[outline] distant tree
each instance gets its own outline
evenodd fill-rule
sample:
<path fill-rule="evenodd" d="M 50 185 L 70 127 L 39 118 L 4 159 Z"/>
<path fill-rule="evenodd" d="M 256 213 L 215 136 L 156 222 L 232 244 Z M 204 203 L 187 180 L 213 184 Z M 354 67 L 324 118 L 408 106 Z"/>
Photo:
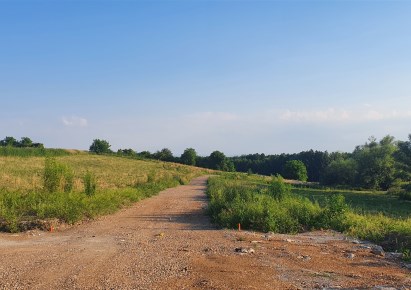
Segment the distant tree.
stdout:
<path fill-rule="evenodd" d="M 129 156 L 136 156 L 136 152 L 132 149 L 118 149 L 117 153 L 118 155 Z"/>
<path fill-rule="evenodd" d="M 180 158 L 181 158 L 181 162 L 184 164 L 191 165 L 193 166 L 196 165 L 197 154 L 195 150 L 196 149 L 191 148 L 187 148 L 183 153 Z"/>
<path fill-rule="evenodd" d="M 212 169 L 221 170 L 223 170 L 226 158 L 225 154 L 221 152 L 216 150 L 211 153 L 209 157 L 209 164 Z"/>
<path fill-rule="evenodd" d="M 292 179 L 302 181 L 307 181 L 308 178 L 307 173 L 307 169 L 305 165 L 302 161 L 298 160 L 291 160 L 286 162 L 284 169 L 284 177 L 290 179 Z"/>
<path fill-rule="evenodd" d="M 18 142 L 14 137 L 7 136 L 7 137 L 4 138 L 6 139 L 1 140 L 0 143 L 1 146 L 17 146 Z"/>
<path fill-rule="evenodd" d="M 223 171 L 228 171 L 232 172 L 235 171 L 235 167 L 233 161 L 226 157 L 224 153 L 221 152 L 216 150 L 212 152 L 208 158 L 208 166 L 209 168 Z"/>
<path fill-rule="evenodd" d="M 33 144 L 32 140 L 28 137 L 22 137 L 20 143 L 19 141 L 19 146 L 22 147 L 32 147 L 33 145 Z"/>
<path fill-rule="evenodd" d="M 44 144 L 40 143 L 34 143 L 33 142 L 32 147 L 37 148 L 44 148 Z"/>
<path fill-rule="evenodd" d="M 153 158 L 153 154 L 152 154 L 148 151 L 143 151 L 138 153 L 137 154 L 137 155 L 143 158 L 149 159 Z"/>
<path fill-rule="evenodd" d="M 112 146 L 105 140 L 95 139 L 94 139 L 89 149 L 90 152 L 93 152 L 97 154 L 111 153 L 110 147 Z"/>
<path fill-rule="evenodd" d="M 347 159 L 340 158 L 333 161 L 327 166 L 322 175 L 320 180 L 322 184 L 327 185 L 337 185 L 354 186 L 356 181 L 357 169 L 357 164 L 355 160 L 351 158 Z"/>
<path fill-rule="evenodd" d="M 173 154 L 172 154 L 171 150 L 167 148 L 163 148 L 161 151 L 157 151 L 157 152 L 153 154 L 154 158 L 162 161 L 168 161 L 170 162 L 174 160 Z"/>
<path fill-rule="evenodd" d="M 370 137 L 369 142 L 361 146 L 357 146 L 353 153 L 353 157 L 357 163 L 358 174 L 357 178 L 359 186 L 372 189 L 381 189 L 385 190 L 389 188 L 395 179 L 395 166 L 394 153 L 398 150 L 394 141 L 394 137 L 387 135 L 378 142 L 374 137 Z"/>
<path fill-rule="evenodd" d="M 411 133 L 408 137 L 408 141 L 399 141 L 397 147 L 398 145 L 398 151 L 395 152 L 394 157 L 396 161 L 397 175 L 397 177 L 405 181 L 411 181 Z"/>

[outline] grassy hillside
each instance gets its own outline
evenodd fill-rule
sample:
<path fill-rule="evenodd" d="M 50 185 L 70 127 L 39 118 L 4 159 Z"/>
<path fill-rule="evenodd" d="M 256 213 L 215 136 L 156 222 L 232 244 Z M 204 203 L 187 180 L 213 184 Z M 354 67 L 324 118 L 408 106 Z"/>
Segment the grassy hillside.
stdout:
<path fill-rule="evenodd" d="M 178 164 L 139 160 L 107 156 L 92 155 L 84 153 L 53 157 L 56 164 L 70 172 L 71 188 L 65 191 L 60 185 L 54 192 L 47 192 L 44 186 L 45 174 L 45 157 L 29 157 L 0 156 L 0 229 L 8 231 L 17 231 L 47 225 L 44 221 L 52 219 L 68 223 L 73 223 L 86 218 L 92 218 L 99 215 L 111 213 L 123 206 L 150 196 L 166 188 L 188 183 L 194 177 L 205 174 L 205 170 Z M 91 177 L 96 187 L 96 192 L 87 195 L 85 191 L 85 176 Z"/>

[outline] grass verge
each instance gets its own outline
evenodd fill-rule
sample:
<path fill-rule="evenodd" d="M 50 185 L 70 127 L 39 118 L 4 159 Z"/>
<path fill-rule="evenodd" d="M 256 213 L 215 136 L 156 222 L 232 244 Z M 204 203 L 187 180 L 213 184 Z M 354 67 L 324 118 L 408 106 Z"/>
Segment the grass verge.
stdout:
<path fill-rule="evenodd" d="M 20 158 L 12 156 L 0 157 L 0 230 L 12 232 L 22 231 L 37 227 L 43 229 L 46 221 L 54 219 L 64 223 L 72 224 L 82 220 L 112 213 L 124 206 L 151 196 L 167 188 L 187 183 L 193 178 L 205 174 L 205 170 L 184 165 L 151 161 L 145 161 L 107 156 L 101 156 L 85 154 L 76 154 L 72 155 L 51 158 L 37 157 Z"/>
<path fill-rule="evenodd" d="M 210 199 L 208 211 L 213 221 L 223 227 L 234 228 L 240 223 L 243 228 L 264 231 L 270 231 L 280 233 L 295 233 L 317 229 L 334 229 L 349 234 L 349 235 L 381 244 L 386 250 L 408 252 L 411 247 L 411 219 L 409 215 L 402 218 L 390 216 L 378 211 L 378 206 L 376 211 L 365 209 L 361 212 L 358 207 L 354 210 L 346 203 L 344 195 L 340 193 L 335 193 L 322 196 L 321 202 L 310 199 L 306 196 L 297 194 L 290 189 L 280 187 L 277 180 L 269 183 L 261 178 L 250 176 L 236 174 L 214 177 L 209 180 L 207 193 Z M 286 194 L 277 194 L 278 189 L 286 191 Z"/>

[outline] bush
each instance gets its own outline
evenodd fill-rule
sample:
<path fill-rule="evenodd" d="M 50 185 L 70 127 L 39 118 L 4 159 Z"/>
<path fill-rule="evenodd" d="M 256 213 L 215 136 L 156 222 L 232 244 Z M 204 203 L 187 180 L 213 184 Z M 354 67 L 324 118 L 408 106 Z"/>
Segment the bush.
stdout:
<path fill-rule="evenodd" d="M 269 194 L 274 198 L 280 201 L 291 194 L 291 186 L 290 184 L 286 184 L 281 176 L 282 175 L 272 176 L 272 181 L 269 187 Z"/>
<path fill-rule="evenodd" d="M 286 162 L 284 169 L 284 176 L 289 179 L 292 179 L 306 182 L 308 178 L 307 174 L 307 170 L 305 165 L 302 161 L 298 160 L 291 160 Z"/>
<path fill-rule="evenodd" d="M 273 181 L 269 186 L 252 184 L 247 180 L 241 179 L 233 179 L 229 177 L 210 178 L 207 193 L 210 199 L 208 210 L 209 215 L 212 217 L 213 221 L 224 227 L 235 228 L 239 222 L 242 228 L 283 233 L 295 233 L 304 230 L 314 228 L 320 219 L 321 209 L 318 204 L 314 204 L 307 199 L 290 195 L 290 185 L 284 183 L 281 177 L 273 177 Z"/>
<path fill-rule="evenodd" d="M 403 200 L 407 200 L 411 201 L 411 183 L 407 183 L 395 182 L 392 187 L 389 188 L 387 192 L 387 194 L 394 195 L 398 196 L 398 198 Z"/>
<path fill-rule="evenodd" d="M 87 196 L 91 196 L 95 194 L 96 190 L 97 184 L 95 176 L 91 172 L 87 171 L 83 178 L 85 193 Z"/>
<path fill-rule="evenodd" d="M 57 162 L 55 158 L 45 158 L 45 167 L 43 181 L 44 179 L 44 188 L 47 192 L 52 193 L 61 190 L 66 192 L 70 192 L 73 187 L 74 177 L 74 173 L 72 169 L 67 165 Z"/>
<path fill-rule="evenodd" d="M 345 220 L 346 222 L 346 214 L 348 211 L 348 206 L 345 202 L 345 197 L 341 194 L 336 194 L 326 199 L 326 205 L 321 215 L 320 225 L 323 227 L 335 229 L 341 231 L 345 230 L 346 225 Z"/>

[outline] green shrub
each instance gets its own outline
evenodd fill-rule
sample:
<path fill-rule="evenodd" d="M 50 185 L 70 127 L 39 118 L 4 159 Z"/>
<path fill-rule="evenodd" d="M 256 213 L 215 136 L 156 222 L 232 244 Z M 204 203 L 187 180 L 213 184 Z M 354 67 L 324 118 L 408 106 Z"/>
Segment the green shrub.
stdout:
<path fill-rule="evenodd" d="M 272 176 L 272 181 L 269 187 L 269 192 L 272 197 L 280 201 L 291 194 L 291 185 L 285 183 L 283 178 L 280 176 L 282 175 Z"/>
<path fill-rule="evenodd" d="M 345 197 L 341 194 L 335 194 L 330 197 L 326 199 L 326 204 L 322 212 L 321 217 L 320 223 L 319 225 L 326 228 L 330 228 L 342 231 L 346 229 L 346 214 L 348 210 L 348 206 L 345 202 Z"/>
<path fill-rule="evenodd" d="M 47 192 L 52 193 L 61 190 L 66 192 L 70 192 L 72 190 L 74 181 L 74 173 L 72 169 L 67 165 L 57 162 L 55 158 L 49 157 L 45 159 L 45 167 L 43 180 L 44 182 L 44 188 Z"/>
<path fill-rule="evenodd" d="M 97 183 L 95 175 L 88 171 L 87 171 L 83 178 L 84 186 L 85 190 L 85 194 L 88 196 L 90 196 L 94 195 L 96 191 Z"/>

